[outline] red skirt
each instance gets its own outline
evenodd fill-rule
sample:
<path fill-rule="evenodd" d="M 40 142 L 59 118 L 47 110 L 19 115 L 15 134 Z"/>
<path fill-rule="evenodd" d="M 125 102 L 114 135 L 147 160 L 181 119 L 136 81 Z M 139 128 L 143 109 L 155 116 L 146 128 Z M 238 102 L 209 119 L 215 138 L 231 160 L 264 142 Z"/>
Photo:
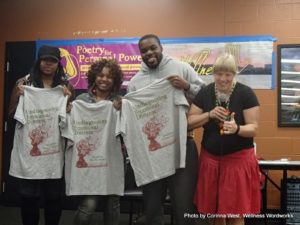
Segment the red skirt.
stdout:
<path fill-rule="evenodd" d="M 197 185 L 194 201 L 199 212 L 205 214 L 220 214 L 224 215 L 229 214 L 238 214 L 241 216 L 244 214 L 256 214 L 260 212 L 261 199 L 259 167 L 254 153 L 254 149 L 246 149 L 224 156 L 215 156 L 209 153 L 202 147 L 199 162 L 199 169 Z"/>

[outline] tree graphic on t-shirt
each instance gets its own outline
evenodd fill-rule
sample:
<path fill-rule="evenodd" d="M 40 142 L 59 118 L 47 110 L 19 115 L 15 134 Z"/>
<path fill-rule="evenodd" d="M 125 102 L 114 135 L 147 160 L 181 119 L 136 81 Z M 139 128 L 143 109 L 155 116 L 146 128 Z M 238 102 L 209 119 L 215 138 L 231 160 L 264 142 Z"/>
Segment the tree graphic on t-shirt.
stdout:
<path fill-rule="evenodd" d="M 41 155 L 41 152 L 38 146 L 40 144 L 48 137 L 48 133 L 49 127 L 47 127 L 45 122 L 39 125 L 39 126 L 34 128 L 30 131 L 29 132 L 29 136 L 31 140 L 32 149 L 30 151 L 30 155 L 33 156 L 37 156 Z"/>
<path fill-rule="evenodd" d="M 77 167 L 80 168 L 84 167 L 88 167 L 88 163 L 86 162 L 84 158 L 92 151 L 95 149 L 95 145 L 91 143 L 91 136 L 88 137 L 84 139 L 81 139 L 76 145 L 76 146 L 78 153 L 78 160 L 76 164 Z"/>
<path fill-rule="evenodd" d="M 142 130 L 147 136 L 148 141 L 149 139 L 149 146 L 148 146 L 150 151 L 154 151 L 157 150 L 162 147 L 161 145 L 156 139 L 162 129 L 166 126 L 167 122 L 167 118 L 163 115 L 155 115 L 147 122 L 146 122 Z"/>

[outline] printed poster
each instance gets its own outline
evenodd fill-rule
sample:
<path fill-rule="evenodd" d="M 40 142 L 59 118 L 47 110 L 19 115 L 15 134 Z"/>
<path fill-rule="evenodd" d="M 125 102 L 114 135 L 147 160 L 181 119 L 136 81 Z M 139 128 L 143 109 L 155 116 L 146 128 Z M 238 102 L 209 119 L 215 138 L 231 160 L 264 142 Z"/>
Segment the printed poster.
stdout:
<path fill-rule="evenodd" d="M 167 38 L 162 38 L 161 41 L 163 48 L 163 53 L 182 61 L 189 63 L 197 73 L 207 84 L 213 80 L 212 71 L 213 64 L 217 56 L 223 52 L 227 52 L 234 55 L 238 64 L 238 73 L 237 80 L 249 86 L 254 89 L 274 89 L 274 64 L 273 43 L 276 39 L 271 36 L 238 36 L 236 37 L 223 37 Z M 41 40 L 37 41 L 37 49 L 42 45 L 51 45 L 59 47 L 61 52 L 64 69 L 67 74 L 71 84 L 77 89 L 86 89 L 87 85 L 86 74 L 91 64 L 96 61 L 102 58 L 111 58 L 116 60 L 121 67 L 124 74 L 124 78 L 123 87 L 126 88 L 130 80 L 138 71 L 142 61 L 138 47 L 138 42 L 139 38 L 108 38 L 106 39 L 91 39 L 69 40 Z"/>

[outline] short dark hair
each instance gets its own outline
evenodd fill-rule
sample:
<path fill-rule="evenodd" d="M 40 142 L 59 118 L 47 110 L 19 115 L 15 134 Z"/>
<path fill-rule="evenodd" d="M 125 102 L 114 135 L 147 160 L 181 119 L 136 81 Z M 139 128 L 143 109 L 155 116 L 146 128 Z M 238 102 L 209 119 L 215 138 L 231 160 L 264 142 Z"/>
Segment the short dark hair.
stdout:
<path fill-rule="evenodd" d="M 121 85 L 123 81 L 123 73 L 120 66 L 118 64 L 114 59 L 105 59 L 103 58 L 93 63 L 88 71 L 86 75 L 87 76 L 88 84 L 88 88 L 92 88 L 94 85 L 96 78 L 97 75 L 102 71 L 104 67 L 106 67 L 110 69 L 110 72 L 113 76 L 113 85 L 112 92 L 116 95 L 119 91 L 121 87 Z"/>
<path fill-rule="evenodd" d="M 152 38 L 156 39 L 156 40 L 160 46 L 161 44 L 160 39 L 157 35 L 153 34 L 147 34 L 143 36 L 139 39 L 138 46 L 140 47 L 141 42 L 146 39 Z"/>

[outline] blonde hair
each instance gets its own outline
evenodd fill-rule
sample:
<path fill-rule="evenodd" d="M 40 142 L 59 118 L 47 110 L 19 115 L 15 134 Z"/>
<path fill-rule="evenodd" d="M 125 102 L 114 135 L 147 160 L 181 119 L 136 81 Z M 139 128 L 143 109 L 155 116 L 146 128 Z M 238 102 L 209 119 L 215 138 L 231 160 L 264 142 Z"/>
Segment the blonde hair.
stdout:
<path fill-rule="evenodd" d="M 217 58 L 214 64 L 213 69 L 213 73 L 216 73 L 221 71 L 228 72 L 232 72 L 233 74 L 237 74 L 237 65 L 234 56 L 228 53 L 224 53 L 217 57 Z"/>

